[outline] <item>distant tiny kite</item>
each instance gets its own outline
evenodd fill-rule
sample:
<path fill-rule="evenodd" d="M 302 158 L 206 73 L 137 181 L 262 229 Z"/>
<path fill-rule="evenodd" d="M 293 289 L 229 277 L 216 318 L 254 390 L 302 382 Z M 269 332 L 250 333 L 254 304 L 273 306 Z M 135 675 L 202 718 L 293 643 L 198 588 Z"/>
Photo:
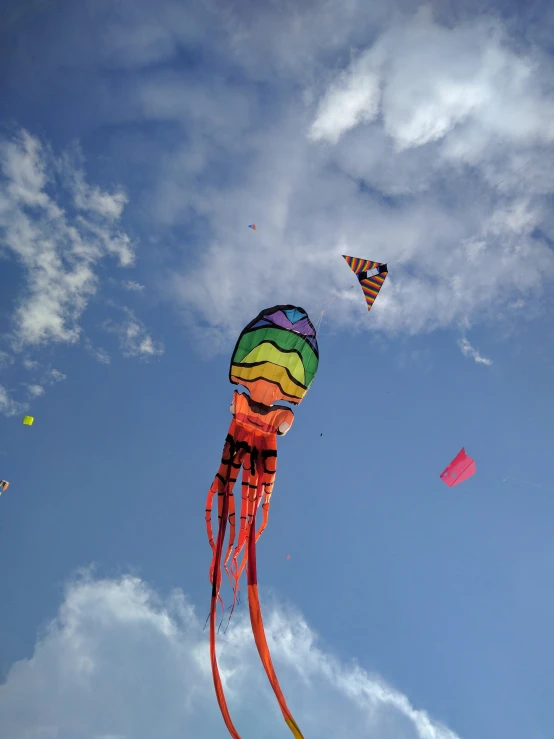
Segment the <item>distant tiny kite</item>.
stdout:
<path fill-rule="evenodd" d="M 255 224 L 250 224 L 248 227 L 255 231 L 256 229 L 257 231 L 257 229 Z"/>
<path fill-rule="evenodd" d="M 34 422 L 34 417 L 30 416 L 25 416 L 23 419 L 23 424 L 26 425 L 32 426 Z"/>

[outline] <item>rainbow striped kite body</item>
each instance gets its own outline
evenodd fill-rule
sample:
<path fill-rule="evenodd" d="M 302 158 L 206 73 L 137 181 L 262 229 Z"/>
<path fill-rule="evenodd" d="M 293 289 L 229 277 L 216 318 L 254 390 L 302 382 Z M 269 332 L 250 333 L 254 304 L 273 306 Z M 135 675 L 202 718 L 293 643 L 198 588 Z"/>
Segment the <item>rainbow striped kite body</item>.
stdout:
<path fill-rule="evenodd" d="M 240 335 L 231 360 L 229 378 L 232 383 L 244 385 L 248 389 L 253 400 L 268 406 L 277 400 L 283 400 L 296 404 L 301 402 L 313 380 L 317 371 L 319 359 L 316 331 L 307 314 L 302 308 L 290 305 L 282 305 L 265 309 L 252 321 L 247 325 Z"/>

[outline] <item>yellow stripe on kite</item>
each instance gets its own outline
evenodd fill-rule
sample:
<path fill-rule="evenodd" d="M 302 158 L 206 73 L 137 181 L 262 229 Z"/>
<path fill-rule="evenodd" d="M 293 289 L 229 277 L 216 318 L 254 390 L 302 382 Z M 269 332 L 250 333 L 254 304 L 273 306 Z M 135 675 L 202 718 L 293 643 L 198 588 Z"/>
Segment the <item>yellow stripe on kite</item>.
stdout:
<path fill-rule="evenodd" d="M 302 399 L 307 392 L 306 388 L 302 388 L 292 382 L 285 369 L 267 363 L 251 367 L 244 367 L 234 364 L 232 365 L 231 376 L 238 381 L 242 380 L 246 382 L 253 382 L 258 379 L 264 379 L 278 384 L 286 394 L 292 397 Z"/>
<path fill-rule="evenodd" d="M 294 378 L 303 385 L 305 385 L 305 376 L 304 367 L 301 359 L 296 352 L 285 352 L 276 347 L 272 344 L 267 342 L 262 342 L 248 353 L 239 364 L 246 364 L 258 362 L 267 362 L 282 367 L 286 367 Z"/>

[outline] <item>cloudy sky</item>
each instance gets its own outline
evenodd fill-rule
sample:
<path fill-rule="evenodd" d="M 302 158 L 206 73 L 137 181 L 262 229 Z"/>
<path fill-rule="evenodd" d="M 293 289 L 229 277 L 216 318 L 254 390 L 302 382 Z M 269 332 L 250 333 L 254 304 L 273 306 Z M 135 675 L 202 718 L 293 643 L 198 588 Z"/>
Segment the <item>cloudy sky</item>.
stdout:
<path fill-rule="evenodd" d="M 260 594 L 275 663 L 288 704 L 307 739 L 550 739 L 554 734 L 554 595 L 552 591 L 554 491 L 548 472 L 553 447 L 554 233 L 554 12 L 548 3 L 418 2 L 369 3 L 362 0 L 156 0 L 7 0 L 0 11 L 0 474 L 12 484 L 0 500 L 0 732 L 3 739 L 136 739 L 227 736 L 212 688 L 205 621 L 209 607 L 209 547 L 205 538 L 204 505 L 230 420 L 228 362 L 238 331 L 263 308 L 280 302 L 302 305 L 315 321 L 329 302 L 319 334 L 321 368 L 290 433 L 282 442 L 270 523 L 259 545 Z M 220 640 L 220 657 L 231 713 L 243 739 L 290 737 L 257 658 L 244 603 Z M 389 263 L 389 276 L 370 315 L 341 253 Z M 451 491 L 438 476 L 463 445 L 477 461 L 477 476 Z M 34 427 L 21 425 L 25 412 L 36 416 Z"/>

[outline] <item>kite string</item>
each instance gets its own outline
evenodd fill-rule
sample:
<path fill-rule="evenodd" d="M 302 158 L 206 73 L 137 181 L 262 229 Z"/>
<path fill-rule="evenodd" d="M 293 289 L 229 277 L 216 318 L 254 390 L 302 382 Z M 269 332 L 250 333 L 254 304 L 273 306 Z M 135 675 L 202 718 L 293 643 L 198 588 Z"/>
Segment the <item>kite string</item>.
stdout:
<path fill-rule="evenodd" d="M 505 481 L 510 480 L 516 481 L 536 487 L 537 487 L 544 490 L 550 490 L 550 488 L 548 488 L 542 485 L 528 481 L 519 478 L 511 477 L 507 477 L 503 479 L 503 482 L 507 482 Z"/>
<path fill-rule="evenodd" d="M 499 186 L 508 179 L 512 176 L 516 174 L 524 169 L 528 166 L 535 161 L 539 159 L 540 155 L 537 155 L 528 161 L 523 165 L 517 169 L 510 172 L 501 180 L 492 186 L 486 191 L 487 193 L 491 191 Z"/>
<path fill-rule="evenodd" d="M 324 314 L 329 307 L 331 305 L 339 298 L 344 297 L 344 293 L 338 292 L 338 293 L 325 303 L 324 303 L 315 326 L 316 332 L 319 331 L 323 318 Z M 343 292 L 347 292 L 352 289 L 356 287 L 356 283 L 348 288 Z"/>

